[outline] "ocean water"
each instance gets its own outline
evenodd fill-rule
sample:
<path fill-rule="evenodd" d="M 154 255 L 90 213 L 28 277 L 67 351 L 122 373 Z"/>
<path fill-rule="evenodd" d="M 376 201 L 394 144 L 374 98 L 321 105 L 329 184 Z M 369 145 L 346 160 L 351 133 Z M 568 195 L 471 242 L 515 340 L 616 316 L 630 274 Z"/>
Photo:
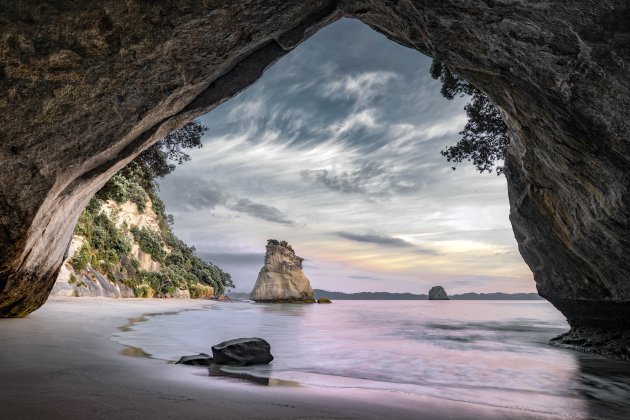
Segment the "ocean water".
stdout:
<path fill-rule="evenodd" d="M 601 418 L 630 418 L 630 362 L 615 361 L 548 345 L 548 340 L 567 330 L 568 326 L 562 315 L 545 301 L 336 301 L 328 305 L 297 305 L 237 303 L 210 303 L 206 309 L 162 314 L 150 314 L 134 320 L 114 336 L 114 340 L 135 349 L 129 353 L 146 355 L 165 361 L 174 361 L 183 355 L 205 352 L 211 354 L 211 345 L 234 338 L 254 336 L 264 338 L 270 343 L 275 360 L 270 365 L 241 368 L 224 368 L 221 373 L 227 376 L 257 378 L 256 382 L 271 385 L 301 384 L 310 386 L 372 388 L 414 393 L 461 401 L 576 417 Z"/>

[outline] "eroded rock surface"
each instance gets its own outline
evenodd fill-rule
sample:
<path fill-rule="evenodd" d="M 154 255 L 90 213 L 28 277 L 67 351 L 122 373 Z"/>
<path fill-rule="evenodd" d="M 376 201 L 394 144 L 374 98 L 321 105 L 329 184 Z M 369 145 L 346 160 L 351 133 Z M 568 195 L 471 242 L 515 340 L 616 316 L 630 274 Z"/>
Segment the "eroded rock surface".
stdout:
<path fill-rule="evenodd" d="M 322 26 L 342 16 L 356 17 L 401 44 L 438 58 L 483 90 L 501 107 L 513 138 L 506 163 L 511 219 L 520 251 L 533 272 L 539 292 L 565 314 L 578 335 L 593 330 L 630 331 L 630 119 L 630 8 L 624 0 L 520 1 L 334 1 L 285 2 L 277 0 L 228 2 L 166 1 L 85 1 L 79 2 L 5 2 L 0 9 L 0 219 L 0 315 L 21 317 L 40 306 L 46 299 L 60 267 L 77 217 L 91 195 L 116 171 L 163 135 L 213 108 L 256 80 L 264 69 Z"/>
<path fill-rule="evenodd" d="M 264 264 L 260 271 L 255 285 L 250 295 L 250 299 L 259 302 L 314 302 L 313 291 L 309 280 L 304 274 L 302 268 L 302 258 L 296 255 L 293 249 L 287 242 L 270 239 L 267 244 Z"/>

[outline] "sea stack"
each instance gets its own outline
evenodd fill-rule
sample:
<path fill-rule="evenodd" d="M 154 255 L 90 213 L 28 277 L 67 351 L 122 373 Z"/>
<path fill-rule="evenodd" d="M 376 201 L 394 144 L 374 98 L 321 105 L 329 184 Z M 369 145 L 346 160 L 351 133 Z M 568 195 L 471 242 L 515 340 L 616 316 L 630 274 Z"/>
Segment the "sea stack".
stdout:
<path fill-rule="evenodd" d="M 435 286 L 430 289 L 428 299 L 431 300 L 449 300 L 447 294 L 442 286 Z"/>
<path fill-rule="evenodd" d="M 303 258 L 296 256 L 291 246 L 285 241 L 270 239 L 267 244 L 264 264 L 259 273 L 256 284 L 250 295 L 250 299 L 259 302 L 290 303 L 314 303 L 314 298 L 309 279 L 305 276 L 302 270 L 302 264 Z"/>

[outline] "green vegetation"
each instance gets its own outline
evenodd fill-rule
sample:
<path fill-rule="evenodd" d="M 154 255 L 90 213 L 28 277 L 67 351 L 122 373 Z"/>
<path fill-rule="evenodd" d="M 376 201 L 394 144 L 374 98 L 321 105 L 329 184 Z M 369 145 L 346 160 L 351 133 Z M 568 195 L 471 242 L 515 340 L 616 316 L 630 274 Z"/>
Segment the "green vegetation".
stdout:
<path fill-rule="evenodd" d="M 100 207 L 101 199 L 93 199 L 82 213 L 75 229 L 75 234 L 83 237 L 84 241 L 81 247 L 72 257 L 71 262 L 76 271 L 85 270 L 89 264 L 95 269 L 112 279 L 124 275 L 120 269 L 120 260 L 131 252 L 131 245 L 124 233 L 119 230 L 106 214 L 102 213 Z"/>
<path fill-rule="evenodd" d="M 141 283 L 136 285 L 133 289 L 134 289 L 134 293 L 136 297 L 146 298 L 150 298 L 154 296 L 155 295 L 155 291 L 146 283 Z"/>
<path fill-rule="evenodd" d="M 189 291 L 192 298 L 209 298 L 213 296 L 214 289 L 210 286 L 205 285 L 201 284 L 191 284 L 189 287 Z"/>
<path fill-rule="evenodd" d="M 450 100 L 457 96 L 461 97 L 467 95 L 471 96 L 470 102 L 464 107 L 469 121 L 460 133 L 462 137 L 458 143 L 441 151 L 442 155 L 446 157 L 447 161 L 458 163 L 465 161 L 471 161 L 481 173 L 485 171 L 491 173 L 494 168 L 499 175 L 503 172 L 503 167 L 496 163 L 504 159 L 505 152 L 509 142 L 509 134 L 500 112 L 486 95 L 471 84 L 453 73 L 446 65 L 434 59 L 430 71 L 433 78 L 442 82 L 441 92 L 444 97 Z"/>
<path fill-rule="evenodd" d="M 147 202 L 149 200 L 149 196 L 141 185 L 137 183 L 135 175 L 141 175 L 133 173 L 129 170 L 123 170 L 112 177 L 97 195 L 98 196 L 104 199 L 113 199 L 116 203 L 121 204 L 127 201 L 131 201 L 137 205 L 139 211 L 142 213 L 146 210 Z"/>
<path fill-rule="evenodd" d="M 141 170 L 147 172 L 146 180 L 152 180 L 156 178 L 160 178 L 172 172 L 176 167 L 175 163 L 180 164 L 190 160 L 190 156 L 182 149 L 198 148 L 202 147 L 201 136 L 208 129 L 196 121 L 193 121 L 183 127 L 171 133 L 143 152 L 130 163 L 126 169 L 130 171 Z"/>
<path fill-rule="evenodd" d="M 194 247 L 190 247 L 176 237 L 171 230 L 174 218 L 166 214 L 164 204 L 157 195 L 155 179 L 171 172 L 175 167 L 169 160 L 181 163 L 191 159 L 182 148 L 201 147 L 200 139 L 205 127 L 193 122 L 171 134 L 141 155 L 109 180 L 84 209 L 75 228 L 75 235 L 83 236 L 84 242 L 71 258 L 71 264 L 76 272 L 84 271 L 90 266 L 110 279 L 133 288 L 135 295 L 139 297 L 167 296 L 175 294 L 177 289 L 189 291 L 192 298 L 208 298 L 223 293 L 226 287 L 234 287 L 231 277 L 215 265 L 199 258 Z M 158 231 L 146 227 L 128 226 L 125 221 L 117 227 L 117 215 L 115 211 L 105 212 L 102 205 L 109 200 L 122 204 L 129 201 L 135 203 L 140 213 L 146 213 L 150 203 L 158 223 Z M 132 240 L 138 244 L 139 248 L 162 266 L 159 272 L 143 270 L 139 261 L 131 255 Z"/>
<path fill-rule="evenodd" d="M 275 239 L 269 239 L 268 242 L 268 244 L 278 245 L 283 247 L 293 252 L 295 252 L 294 251 L 290 244 L 285 240 L 279 241 Z"/>
<path fill-rule="evenodd" d="M 87 287 L 87 284 L 86 284 L 81 280 L 76 277 L 77 276 L 71 275 L 69 281 L 68 279 L 68 283 L 72 285 L 76 285 L 80 287 Z"/>
<path fill-rule="evenodd" d="M 323 297 L 319 297 L 321 298 L 317 299 L 317 303 L 325 304 L 326 303 L 332 303 L 330 299 Z"/>
<path fill-rule="evenodd" d="M 154 260 L 158 262 L 163 262 L 166 255 L 164 248 L 164 244 L 159 233 L 145 227 L 139 229 L 134 226 L 130 230 L 135 240 L 138 244 L 141 250 L 151 255 Z"/>
<path fill-rule="evenodd" d="M 79 271 L 86 269 L 88 265 L 91 260 L 90 248 L 87 244 L 83 244 L 80 249 L 76 252 L 72 258 L 71 263 L 74 269 Z"/>

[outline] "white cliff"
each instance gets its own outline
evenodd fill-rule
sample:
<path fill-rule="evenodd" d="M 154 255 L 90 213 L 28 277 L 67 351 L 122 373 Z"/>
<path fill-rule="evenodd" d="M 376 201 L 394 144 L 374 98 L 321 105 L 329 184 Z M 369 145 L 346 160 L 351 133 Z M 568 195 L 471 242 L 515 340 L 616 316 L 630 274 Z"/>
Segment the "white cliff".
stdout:
<path fill-rule="evenodd" d="M 66 255 L 66 258 L 51 292 L 51 296 L 81 296 L 123 298 L 131 298 L 135 297 L 133 288 L 126 284 L 114 281 L 88 264 L 83 270 L 76 269 L 72 264 L 73 257 L 81 248 L 85 240 L 84 236 L 74 235 Z M 100 211 L 105 214 L 126 237 L 132 247 L 128 257 L 136 259 L 139 263 L 139 269 L 151 272 L 160 272 L 161 264 L 153 259 L 151 255 L 141 250 L 139 245 L 129 231 L 129 227 L 146 228 L 159 233 L 159 226 L 158 217 L 152 207 L 152 201 L 148 201 L 144 210 L 140 211 L 135 203 L 129 201 L 119 204 L 112 200 L 103 201 Z M 174 297 L 189 298 L 188 291 L 177 290 Z M 165 249 L 165 253 L 171 250 Z"/>

